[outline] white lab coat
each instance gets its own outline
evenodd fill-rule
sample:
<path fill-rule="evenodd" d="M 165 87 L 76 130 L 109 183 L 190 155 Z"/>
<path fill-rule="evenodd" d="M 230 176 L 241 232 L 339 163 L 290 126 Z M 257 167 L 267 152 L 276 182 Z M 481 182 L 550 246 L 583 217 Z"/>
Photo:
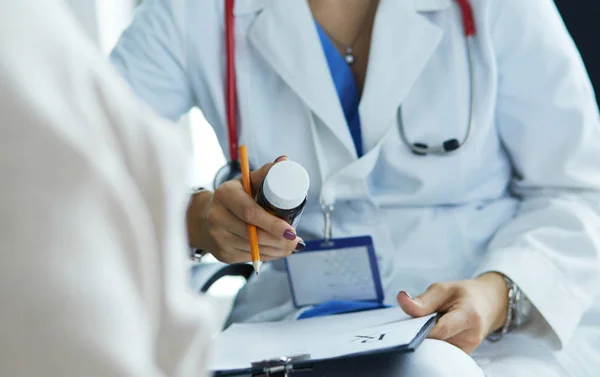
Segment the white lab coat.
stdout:
<path fill-rule="evenodd" d="M 367 76 L 360 105 L 365 156 L 358 160 L 306 1 L 237 0 L 235 5 L 237 78 L 241 143 L 248 145 L 252 165 L 256 167 L 284 154 L 306 166 L 312 181 L 308 205 L 298 230 L 304 238 L 322 237 L 323 217 L 318 206 L 321 200 L 335 197 L 334 236 L 373 235 L 388 303 L 394 303 L 398 290 L 420 293 L 432 282 L 468 278 L 487 271 L 500 271 L 515 281 L 537 307 L 535 328 L 521 331 L 545 346 L 543 354 L 558 361 L 579 377 L 600 369 L 600 305 L 594 305 L 600 286 L 600 117 L 583 63 L 551 0 L 472 0 L 477 31 L 474 47 L 473 87 L 475 126 L 471 139 L 455 156 L 414 156 L 399 137 L 400 107 L 408 140 L 436 145 L 450 138 L 463 139 L 468 124 L 470 84 L 464 35 L 458 5 L 452 0 L 381 0 L 375 23 Z M 227 151 L 224 94 L 223 0 L 146 0 L 111 56 L 113 62 L 139 95 L 164 117 L 176 119 L 197 104 L 215 130 L 223 149 Z M 231 321 L 277 320 L 295 315 L 282 263 L 272 263 L 238 295 Z M 480 352 L 491 350 L 491 361 L 498 360 L 503 346 L 486 344 Z M 521 354 L 528 342 L 519 342 L 506 356 Z M 530 375 L 538 372 L 530 361 Z"/>
<path fill-rule="evenodd" d="M 84 38 L 63 4 L 49 0 L 0 1 L 0 376 L 7 377 L 132 377 L 201 376 L 205 374 L 210 337 L 216 329 L 211 306 L 188 290 L 184 214 L 187 203 L 185 139 L 176 128 L 155 117 L 145 105 L 141 106 L 104 57 Z"/>

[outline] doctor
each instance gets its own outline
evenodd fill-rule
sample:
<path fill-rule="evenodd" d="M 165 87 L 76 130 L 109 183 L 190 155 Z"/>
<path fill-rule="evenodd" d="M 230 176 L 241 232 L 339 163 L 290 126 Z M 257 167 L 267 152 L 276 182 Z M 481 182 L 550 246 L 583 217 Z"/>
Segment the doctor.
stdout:
<path fill-rule="evenodd" d="M 479 365 L 460 375 L 519 376 L 593 376 L 600 367 L 600 303 L 596 300 L 600 285 L 600 121 L 592 89 L 580 58 L 551 0 L 410 0 L 296 0 L 292 1 L 236 0 L 233 12 L 235 59 L 227 59 L 224 20 L 228 1 L 145 0 L 112 55 L 112 61 L 136 92 L 160 114 L 174 120 L 199 105 L 233 160 L 237 142 L 249 145 L 254 167 L 284 154 L 306 166 L 312 181 L 308 204 L 297 234 L 307 239 L 322 238 L 325 218 L 321 208 L 330 209 L 334 237 L 372 235 L 377 252 L 388 304 L 399 302 L 408 313 L 417 316 L 436 311 L 446 312 L 430 336 L 447 345 L 436 351 L 463 361 L 468 352 Z M 226 262 L 232 254 L 249 261 L 243 240 L 233 236 L 215 238 L 215 229 L 234 229 L 263 215 L 258 211 L 236 207 L 229 199 L 238 188 L 229 185 L 197 195 L 189 208 L 188 225 L 192 245 L 209 251 Z M 279 320 L 296 316 L 282 263 L 273 262 L 242 290 L 236 301 L 230 321 Z M 226 107 L 226 64 L 237 64 L 237 108 Z M 272 256 L 284 255 L 286 245 L 276 244 L 283 235 L 265 228 L 260 242 L 273 248 Z M 436 359 L 421 356 L 437 342 L 431 339 L 407 363 Z M 238 115 L 238 128 L 227 131 L 228 111 Z M 450 367 L 426 375 L 457 375 Z M 358 366 L 345 374 L 370 374 Z"/>

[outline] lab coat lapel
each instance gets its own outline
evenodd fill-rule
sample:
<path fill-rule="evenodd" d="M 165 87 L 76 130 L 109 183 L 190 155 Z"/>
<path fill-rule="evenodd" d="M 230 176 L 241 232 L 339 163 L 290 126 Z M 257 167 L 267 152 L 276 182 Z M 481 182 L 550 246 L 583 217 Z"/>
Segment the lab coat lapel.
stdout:
<path fill-rule="evenodd" d="M 414 0 L 410 2 L 399 0 L 382 0 L 379 6 L 374 27 L 368 69 L 362 101 L 359 108 L 363 125 L 370 127 L 364 132 L 366 148 L 372 148 L 394 122 L 399 107 L 408 94 L 434 53 L 441 40 L 442 30 L 418 12 L 442 10 L 450 5 L 450 0 Z"/>
<path fill-rule="evenodd" d="M 337 94 L 308 4 L 303 0 L 276 0 L 263 3 L 263 9 L 258 14 L 248 32 L 249 41 L 289 86 L 332 133 L 341 143 L 350 156 L 357 158 L 354 146 Z"/>

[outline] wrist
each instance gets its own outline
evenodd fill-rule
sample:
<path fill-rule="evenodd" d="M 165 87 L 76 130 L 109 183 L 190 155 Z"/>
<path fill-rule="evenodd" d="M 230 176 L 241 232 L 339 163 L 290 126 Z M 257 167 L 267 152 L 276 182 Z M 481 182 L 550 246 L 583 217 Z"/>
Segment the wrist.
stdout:
<path fill-rule="evenodd" d="M 509 304 L 509 288 L 503 274 L 494 272 L 491 272 L 480 275 L 475 279 L 484 284 L 487 291 L 486 296 L 488 298 L 491 309 L 491 315 L 490 332 L 493 332 L 503 327 L 506 323 L 508 318 Z"/>
<path fill-rule="evenodd" d="M 208 235 L 207 217 L 206 214 L 212 200 L 214 193 L 208 190 L 197 190 L 191 195 L 186 213 L 186 221 L 189 246 L 198 249 L 205 249 L 205 246 Z"/>

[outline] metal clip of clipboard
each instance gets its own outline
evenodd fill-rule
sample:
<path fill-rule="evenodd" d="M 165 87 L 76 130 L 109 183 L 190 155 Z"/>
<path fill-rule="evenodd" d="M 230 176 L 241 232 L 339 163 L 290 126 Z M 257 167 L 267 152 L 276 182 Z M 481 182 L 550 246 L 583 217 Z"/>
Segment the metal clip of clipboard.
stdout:
<path fill-rule="evenodd" d="M 290 377 L 290 372 L 295 370 L 300 371 L 303 369 L 295 369 L 294 363 L 310 359 L 310 354 L 302 354 L 301 355 L 289 356 L 291 357 L 286 356 L 274 359 L 260 361 L 252 363 L 252 370 L 256 370 L 260 371 L 252 374 L 252 377 Z"/>

